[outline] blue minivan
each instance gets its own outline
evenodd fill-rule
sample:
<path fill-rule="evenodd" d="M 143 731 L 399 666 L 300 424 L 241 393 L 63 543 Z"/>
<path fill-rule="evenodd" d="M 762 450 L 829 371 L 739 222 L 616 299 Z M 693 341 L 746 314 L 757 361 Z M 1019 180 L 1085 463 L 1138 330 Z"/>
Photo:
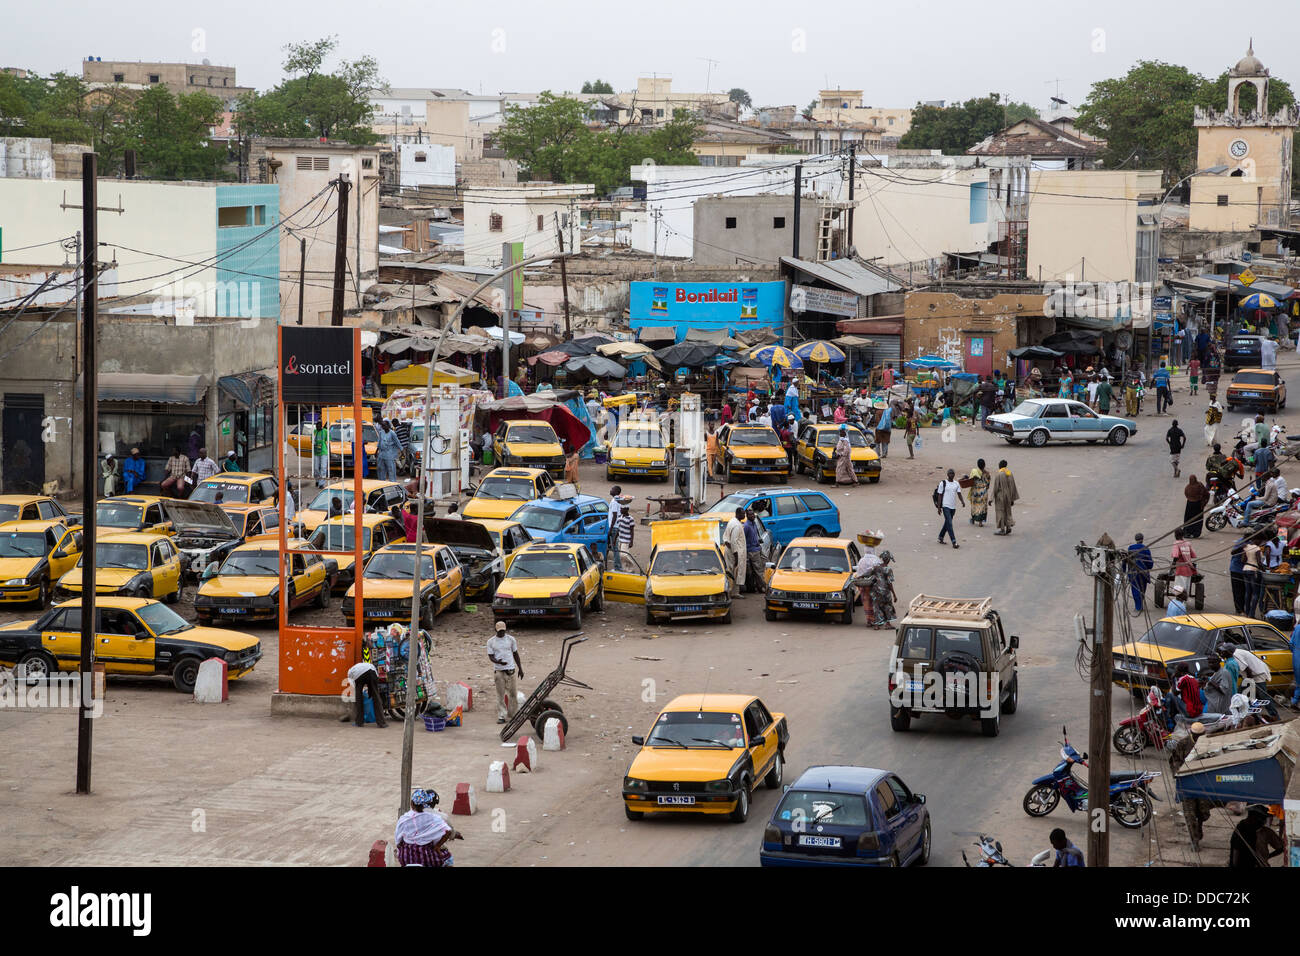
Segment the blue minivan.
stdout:
<path fill-rule="evenodd" d="M 596 496 L 579 494 L 566 498 L 555 499 L 547 497 L 529 501 L 510 517 L 525 527 L 535 541 L 551 543 L 578 543 L 586 545 L 593 553 L 603 556 L 608 547 L 609 527 L 609 506 L 606 500 Z"/>
<path fill-rule="evenodd" d="M 814 490 L 784 487 L 738 490 L 724 497 L 706 511 L 733 513 L 737 507 L 752 508 L 770 532 L 775 543 L 781 547 L 798 537 L 838 537 L 841 532 L 838 508 L 824 492 Z"/>

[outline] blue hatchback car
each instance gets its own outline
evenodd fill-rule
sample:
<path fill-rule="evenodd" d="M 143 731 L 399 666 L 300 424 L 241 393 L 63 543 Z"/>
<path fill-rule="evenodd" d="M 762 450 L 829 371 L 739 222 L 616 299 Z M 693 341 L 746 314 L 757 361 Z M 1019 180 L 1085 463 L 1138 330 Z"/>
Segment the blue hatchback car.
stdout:
<path fill-rule="evenodd" d="M 609 506 L 607 501 L 597 496 L 579 494 L 565 499 L 541 498 L 528 502 L 510 517 L 524 526 L 535 540 L 550 543 L 580 543 L 586 545 L 594 554 L 603 555 L 607 549 L 609 533 Z"/>
<path fill-rule="evenodd" d="M 927 864 L 931 848 L 931 823 L 924 795 L 912 792 L 895 773 L 859 766 L 813 766 L 802 773 L 793 785 L 787 787 L 765 829 L 760 850 L 762 866 L 896 866 Z"/>
<path fill-rule="evenodd" d="M 752 508 L 770 532 L 774 541 L 779 547 L 783 547 L 797 537 L 839 537 L 841 530 L 838 508 L 827 495 L 820 491 L 786 487 L 738 490 L 724 497 L 706 511 L 733 513 L 737 507 Z"/>

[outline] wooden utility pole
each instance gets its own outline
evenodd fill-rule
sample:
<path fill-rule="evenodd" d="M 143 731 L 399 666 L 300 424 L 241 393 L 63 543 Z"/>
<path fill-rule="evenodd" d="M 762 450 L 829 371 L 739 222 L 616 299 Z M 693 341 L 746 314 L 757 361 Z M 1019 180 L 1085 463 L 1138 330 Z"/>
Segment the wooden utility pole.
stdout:
<path fill-rule="evenodd" d="M 800 231 L 801 195 L 802 163 L 797 163 L 794 168 L 794 179 L 793 183 L 794 191 L 793 214 L 793 236 L 792 257 L 798 260 L 800 251 L 799 247 Z"/>
<path fill-rule="evenodd" d="M 562 257 L 559 261 L 560 265 L 562 284 L 566 340 L 571 336 L 570 308 L 567 284 L 567 278 L 566 259 Z M 559 253 L 565 253 L 564 239 L 557 212 L 555 216 Z"/>
<path fill-rule="evenodd" d="M 341 175 L 336 182 L 337 195 L 335 261 L 333 284 L 333 299 L 331 317 L 331 326 L 342 326 L 344 309 L 346 258 L 348 204 L 350 185 L 347 176 Z"/>
<path fill-rule="evenodd" d="M 1109 831 L 1110 822 L 1109 805 L 1114 609 L 1113 589 L 1116 564 L 1113 540 L 1104 532 L 1092 552 L 1092 572 L 1094 579 L 1093 639 L 1091 660 L 1088 753 L 1088 817 L 1087 866 L 1108 867 Z"/>
<path fill-rule="evenodd" d="M 298 304 L 297 325 L 303 325 L 304 307 L 305 266 L 306 246 L 306 239 L 300 236 L 300 270 L 298 286 Z"/>
<path fill-rule="evenodd" d="M 848 191 L 847 195 L 849 204 L 847 220 L 847 238 L 845 244 L 845 251 L 846 257 L 853 248 L 854 205 L 856 172 L 856 143 L 851 143 L 849 147 L 849 158 Z"/>
<path fill-rule="evenodd" d="M 97 405 L 97 155 L 92 152 L 83 154 L 82 193 L 84 260 L 80 265 L 83 332 L 82 357 L 83 364 L 82 457 L 82 534 L 83 538 L 79 676 L 82 690 L 78 710 L 76 792 L 83 795 L 91 793 L 93 723 L 84 688 L 93 686 L 94 643 L 96 630 L 96 502 L 98 443 Z"/>

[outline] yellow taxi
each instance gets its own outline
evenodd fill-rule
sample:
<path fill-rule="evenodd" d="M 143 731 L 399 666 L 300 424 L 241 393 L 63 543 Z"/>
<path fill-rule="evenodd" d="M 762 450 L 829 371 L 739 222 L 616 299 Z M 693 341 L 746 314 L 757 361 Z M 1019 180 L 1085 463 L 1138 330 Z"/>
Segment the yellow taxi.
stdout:
<path fill-rule="evenodd" d="M 785 714 L 771 712 L 758 697 L 741 694 L 704 693 L 678 696 L 658 714 L 647 736 L 632 736 L 632 743 L 642 748 L 631 763 L 623 782 L 622 793 L 627 819 L 641 820 L 647 812 L 696 813 L 728 816 L 732 822 L 743 823 L 747 819 L 751 795 L 761 781 L 768 789 L 779 789 L 783 781 L 784 751 L 789 740 Z"/>
<path fill-rule="evenodd" d="M 778 615 L 810 615 L 822 619 L 832 616 L 841 623 L 852 624 L 855 594 L 850 582 L 861 556 L 857 543 L 849 539 L 814 537 L 801 537 L 794 539 L 787 545 L 768 580 L 765 601 L 765 618 L 769 621 L 777 620 Z"/>
<path fill-rule="evenodd" d="M 59 519 L 10 522 L 0 529 L 0 603 L 37 603 L 41 608 L 49 603 L 55 582 L 78 562 L 82 549 L 82 534 L 79 526 L 68 527 Z"/>
<path fill-rule="evenodd" d="M 546 469 L 530 468 L 499 467 L 492 470 L 480 482 L 472 498 L 461 511 L 464 518 L 479 519 L 509 519 L 527 502 L 540 498 L 556 485 Z"/>
<path fill-rule="evenodd" d="M 584 611 L 589 608 L 597 613 L 604 610 L 604 594 L 600 565 L 585 545 L 576 543 L 537 543 L 526 546 L 517 552 L 509 570 L 497 588 L 493 603 L 493 614 L 500 620 L 517 620 L 569 618 L 575 629 L 580 628 Z"/>
<path fill-rule="evenodd" d="M 277 619 L 280 590 L 280 553 L 278 540 L 269 534 L 247 542 L 231 551 L 218 567 L 215 563 L 203 570 L 194 608 L 198 620 L 205 624 L 218 620 L 252 621 Z M 330 573 L 325 561 L 320 555 L 300 550 L 308 545 L 303 539 L 289 539 L 285 559 L 290 567 L 288 605 L 290 611 L 311 602 L 318 608 L 327 608 L 330 592 Z"/>
<path fill-rule="evenodd" d="M 265 534 L 278 533 L 279 521 L 278 507 L 261 504 L 224 504 L 220 507 L 227 514 L 235 528 L 238 538 L 242 540 L 247 538 Z"/>
<path fill-rule="evenodd" d="M 484 527 L 492 538 L 498 554 L 502 559 L 502 571 L 507 571 L 518 551 L 533 541 L 530 532 L 519 522 L 508 519 L 475 518 L 466 520 Z"/>
<path fill-rule="evenodd" d="M 104 663 L 107 675 L 147 675 L 170 676 L 177 690 L 192 694 L 200 663 L 212 657 L 226 661 L 228 680 L 238 679 L 251 671 L 262 655 L 261 643 L 255 636 L 235 631 L 193 625 L 159 601 L 137 597 L 96 596 L 96 663 Z M 28 679 L 41 679 L 59 671 L 77 671 L 80 657 L 81 601 L 77 599 L 57 604 L 38 619 L 0 625 L 0 664 L 20 667 Z"/>
<path fill-rule="evenodd" d="M 1275 415 L 1286 406 L 1286 382 L 1275 369 L 1249 368 L 1242 368 L 1235 373 L 1227 389 L 1225 405 L 1227 412 L 1232 413 L 1237 406 L 1253 407 L 1261 411 L 1266 409 Z"/>
<path fill-rule="evenodd" d="M 187 500 L 223 504 L 253 504 L 278 505 L 278 482 L 274 476 L 264 473 L 234 472 L 222 472 L 199 482 Z M 222 496 L 218 502 L 218 492 Z"/>
<path fill-rule="evenodd" d="M 0 525 L 18 521 L 33 521 L 59 519 L 70 525 L 76 523 L 57 500 L 51 497 L 42 495 L 9 494 L 0 496 Z"/>
<path fill-rule="evenodd" d="M 769 426 L 744 424 L 726 424 L 718 432 L 720 466 L 725 481 L 730 482 L 733 476 L 747 475 L 765 477 L 776 476 L 780 483 L 786 483 L 789 475 L 789 460 L 786 451 L 774 429 Z"/>
<path fill-rule="evenodd" d="M 495 434 L 493 449 L 501 465 L 509 467 L 524 467 L 545 469 L 553 478 L 562 478 L 564 471 L 564 453 L 558 437 L 551 425 L 543 421 L 519 420 L 510 420 L 500 423 Z"/>
<path fill-rule="evenodd" d="M 630 418 L 622 423 L 609 451 L 609 458 L 606 468 L 606 478 L 611 481 L 616 477 L 652 477 L 666 482 L 669 477 L 669 453 L 661 426 L 655 418 Z"/>
<path fill-rule="evenodd" d="M 165 502 L 172 500 L 150 495 L 129 494 L 100 499 L 96 504 L 96 540 L 112 534 L 140 531 L 150 531 L 158 533 L 169 534 L 174 531 L 174 526 L 167 514 Z"/>
<path fill-rule="evenodd" d="M 389 544 L 371 557 L 362 574 L 364 619 L 365 623 L 410 622 L 415 550 L 415 543 Z M 453 551 L 448 547 L 436 544 L 422 544 L 421 548 L 419 618 L 421 628 L 432 628 L 437 615 L 447 609 L 460 610 L 463 606 L 463 571 Z M 353 626 L 355 619 L 355 582 L 347 591 L 342 603 L 343 616 L 348 626 Z"/>
<path fill-rule="evenodd" d="M 660 620 L 719 619 L 721 623 L 731 623 L 730 581 L 721 547 L 721 524 L 711 520 L 680 519 L 652 522 L 651 527 L 651 551 L 648 575 L 627 571 L 605 571 L 603 577 L 604 595 L 610 602 L 644 604 L 647 624 Z M 624 555 L 623 561 L 631 560 L 629 555 Z"/>
<path fill-rule="evenodd" d="M 300 525 L 304 534 L 315 532 L 316 527 L 332 516 L 347 515 L 352 509 L 354 497 L 354 479 L 344 479 L 330 484 L 318 492 L 309 504 L 297 512 L 294 520 Z M 393 506 L 402 506 L 408 498 L 405 489 L 400 483 L 375 479 L 363 479 L 362 484 L 365 511 L 376 513 L 388 513 Z"/>
<path fill-rule="evenodd" d="M 805 424 L 800 427 L 797 437 L 795 453 L 795 467 L 798 474 L 811 473 L 816 480 L 828 482 L 835 479 L 836 466 L 834 451 L 839 439 L 839 428 L 845 427 L 851 446 L 850 456 L 855 474 L 859 479 L 874 483 L 879 481 L 882 467 L 882 463 L 869 438 L 861 429 L 853 425 L 842 426 L 831 423 Z"/>
<path fill-rule="evenodd" d="M 1115 684 L 1142 695 L 1152 685 L 1168 690 L 1172 669 L 1178 664 L 1186 664 L 1192 676 L 1200 676 L 1212 659 L 1217 659 L 1217 647 L 1224 643 L 1231 643 L 1250 652 L 1264 661 L 1270 671 L 1269 690 L 1279 694 L 1289 688 L 1293 678 L 1291 650 L 1288 637 L 1266 622 L 1242 616 L 1212 613 L 1166 617 L 1156 622 L 1142 637 L 1131 643 L 1114 645 L 1112 679 Z"/>
<path fill-rule="evenodd" d="M 179 600 L 182 583 L 182 556 L 172 539 L 167 535 L 147 532 L 132 532 L 107 536 L 97 541 L 95 552 L 95 594 L 130 596 L 159 599 L 171 604 Z M 82 594 L 84 561 L 78 560 L 75 566 L 58 579 L 55 590 L 56 597 L 62 599 Z"/>
<path fill-rule="evenodd" d="M 346 591 L 354 581 L 355 575 L 355 515 L 345 515 L 328 519 L 317 526 L 307 540 L 307 546 L 316 551 L 330 552 L 330 558 L 335 561 L 339 572 L 332 588 L 336 591 Z M 363 514 L 362 563 L 363 568 L 372 555 L 389 544 L 406 541 L 403 526 L 388 514 Z"/>

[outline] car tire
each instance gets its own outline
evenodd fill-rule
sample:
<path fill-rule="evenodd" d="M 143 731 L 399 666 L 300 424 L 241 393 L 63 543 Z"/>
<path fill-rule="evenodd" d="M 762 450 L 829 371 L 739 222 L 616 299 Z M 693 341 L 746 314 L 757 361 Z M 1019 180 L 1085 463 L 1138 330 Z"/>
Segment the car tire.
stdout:
<path fill-rule="evenodd" d="M 40 582 L 36 601 L 38 607 L 43 609 L 49 606 L 51 599 L 51 589 L 48 577 L 43 577 Z"/>
<path fill-rule="evenodd" d="M 813 525 L 807 528 L 804 536 L 809 537 L 826 537 L 826 530 L 820 525 Z"/>
<path fill-rule="evenodd" d="M 327 583 L 323 583 L 314 601 L 314 606 L 319 609 L 323 610 L 328 608 L 329 604 L 330 589 Z"/>
<path fill-rule="evenodd" d="M 840 615 L 840 622 L 846 625 L 852 625 L 854 614 L 854 599 L 851 598 L 848 603 L 848 608 Z"/>
<path fill-rule="evenodd" d="M 1046 445 L 1050 438 L 1050 433 L 1045 429 L 1040 428 L 1032 431 L 1028 437 L 1028 442 L 1031 447 L 1040 448 Z"/>
<path fill-rule="evenodd" d="M 867 479 L 869 483 L 874 484 L 879 483 L 880 479 L 879 475 L 871 476 Z"/>
<path fill-rule="evenodd" d="M 1129 436 L 1127 429 L 1122 426 L 1117 426 L 1112 429 L 1108 435 L 1107 441 L 1112 445 L 1117 447 L 1126 444 Z"/>
<path fill-rule="evenodd" d="M 645 613 L 645 623 L 648 625 L 652 625 L 655 623 L 655 619 L 651 611 L 648 608 Z"/>
<path fill-rule="evenodd" d="M 765 608 L 764 611 L 765 620 L 771 622 L 777 620 L 777 612 L 769 608 Z"/>
<path fill-rule="evenodd" d="M 729 608 L 724 616 L 719 619 L 719 623 L 729 625 L 732 620 L 731 610 Z"/>
<path fill-rule="evenodd" d="M 1018 708 L 1018 673 L 1012 677 L 1006 699 L 1001 704 L 1001 712 L 1004 714 L 1015 714 Z"/>
<path fill-rule="evenodd" d="M 928 818 L 924 826 L 921 847 L 915 866 L 924 866 L 929 862 L 931 851 L 931 824 Z"/>
<path fill-rule="evenodd" d="M 778 751 L 778 753 L 774 759 L 772 767 L 765 776 L 763 782 L 767 789 L 774 790 L 779 789 L 783 782 L 783 770 L 784 764 L 782 752 Z"/>
<path fill-rule="evenodd" d="M 583 612 L 583 598 L 580 594 L 575 600 L 574 609 L 572 616 L 574 630 L 580 630 L 582 626 Z"/>
<path fill-rule="evenodd" d="M 795 470 L 796 474 L 801 475 L 805 473 L 806 469 L 801 460 L 796 455 L 795 466 Z"/>
<path fill-rule="evenodd" d="M 728 817 L 732 822 L 742 824 L 746 822 L 749 812 L 749 800 L 750 802 L 748 782 L 742 778 L 740 789 L 735 808 Z"/>
<path fill-rule="evenodd" d="M 1231 414 L 1235 411 L 1235 406 L 1231 403 L 1226 404 L 1226 411 Z"/>
<path fill-rule="evenodd" d="M 624 806 L 625 814 L 628 820 L 634 822 L 639 822 L 645 817 L 645 812 L 633 811 L 625 805 Z"/>
<path fill-rule="evenodd" d="M 897 732 L 904 732 L 910 729 L 911 717 L 910 711 L 900 708 L 895 709 L 891 707 L 890 717 L 891 729 Z"/>
<path fill-rule="evenodd" d="M 432 630 L 436 616 L 436 605 L 432 599 L 424 603 L 421 609 L 419 619 L 421 628 Z"/>
<path fill-rule="evenodd" d="M 614 479 L 611 470 L 607 467 L 605 481 L 608 483 L 613 482 Z"/>
<path fill-rule="evenodd" d="M 731 463 L 729 460 L 724 462 L 723 469 L 723 478 L 725 483 L 731 483 L 732 479 L 732 474 Z"/>
<path fill-rule="evenodd" d="M 17 667 L 25 669 L 26 673 L 25 680 L 29 683 L 48 681 L 50 677 L 58 672 L 58 665 L 54 657 L 44 650 L 33 650 L 25 653 L 18 658 Z M 31 672 L 35 664 L 35 673 Z"/>
<path fill-rule="evenodd" d="M 197 678 L 198 669 L 201 662 L 197 657 L 188 656 L 182 658 L 175 663 L 172 670 L 173 683 L 176 690 L 185 693 L 193 693 L 195 683 Z"/>
<path fill-rule="evenodd" d="M 1020 445 L 1022 443 L 1022 439 L 1014 438 L 1005 438 L 1006 442 L 1011 445 L 1016 446 Z"/>

